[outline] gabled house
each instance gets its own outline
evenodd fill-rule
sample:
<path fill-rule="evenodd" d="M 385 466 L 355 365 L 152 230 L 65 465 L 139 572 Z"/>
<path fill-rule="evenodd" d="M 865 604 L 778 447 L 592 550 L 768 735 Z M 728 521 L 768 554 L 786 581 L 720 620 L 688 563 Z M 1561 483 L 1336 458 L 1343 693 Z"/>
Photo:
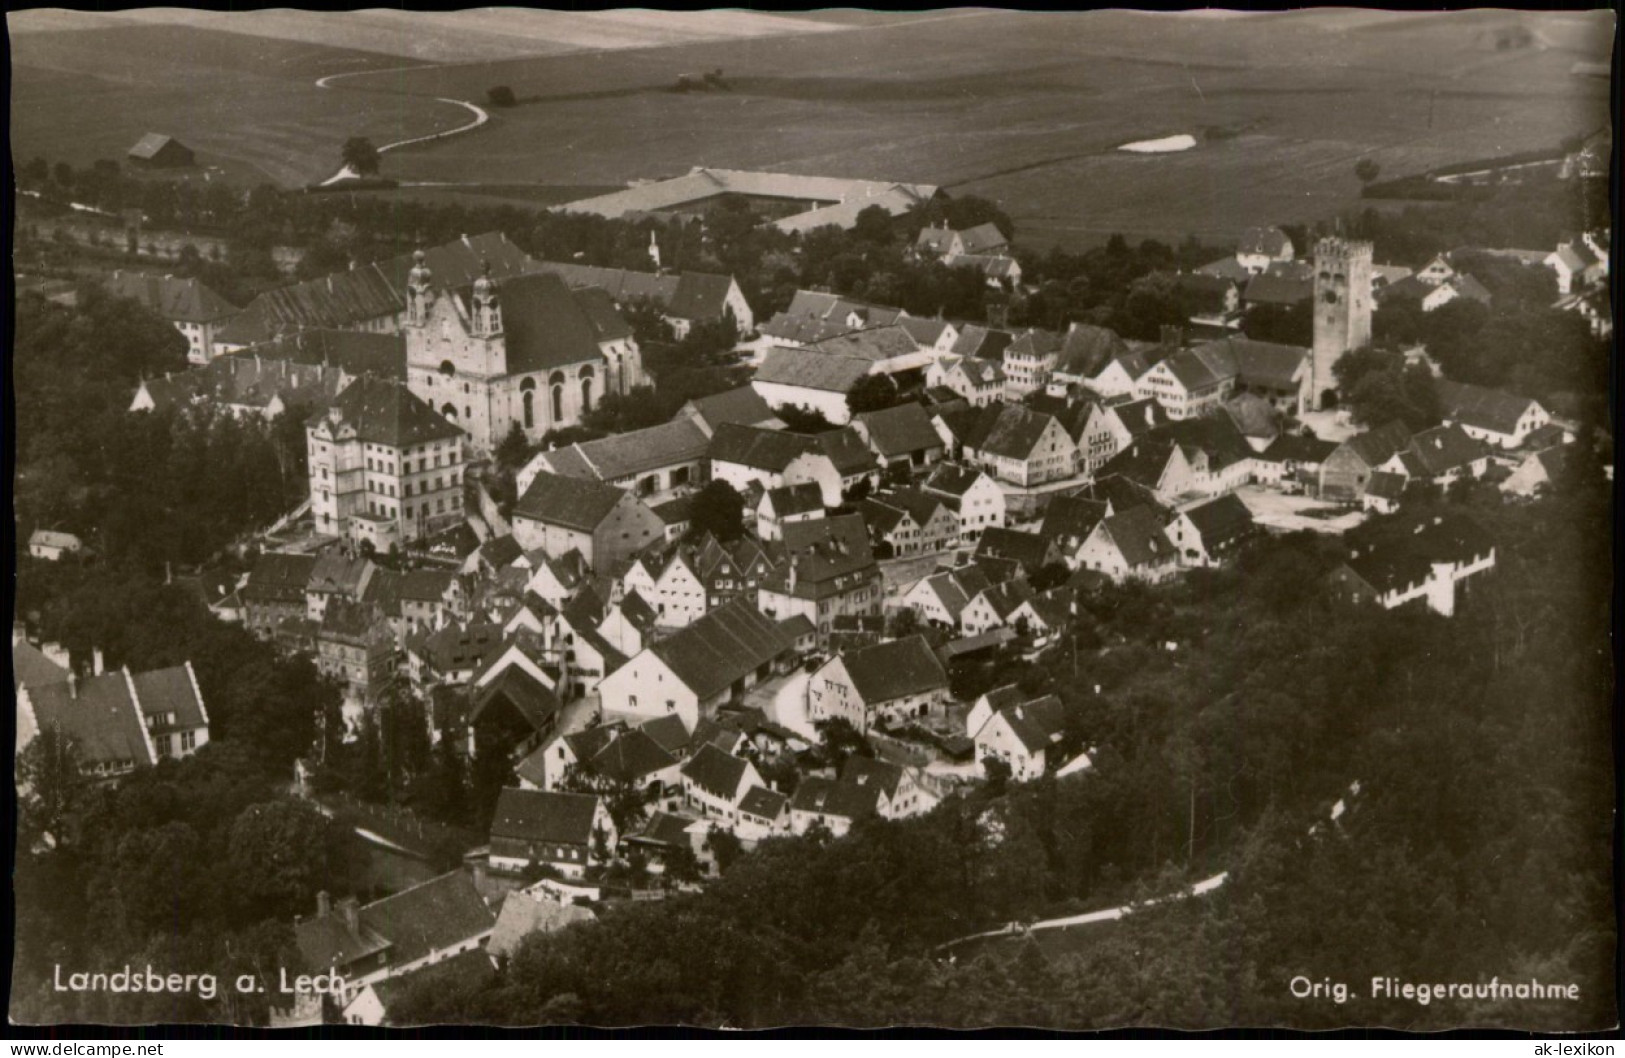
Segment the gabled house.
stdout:
<path fill-rule="evenodd" d="M 754 842 L 770 837 L 783 836 L 791 833 L 790 799 L 785 795 L 764 786 L 752 786 L 739 803 L 733 833 L 743 841 Z"/>
<path fill-rule="evenodd" d="M 778 409 L 790 406 L 805 407 L 818 411 L 832 424 L 843 425 L 850 421 L 851 413 L 846 397 L 861 380 L 879 371 L 877 363 L 868 359 L 825 352 L 815 348 L 774 348 L 769 350 L 750 383 L 771 409 Z"/>
<path fill-rule="evenodd" d="M 775 617 L 761 613 L 749 599 L 742 598 L 717 609 L 671 635 L 655 641 L 604 678 L 598 687 L 604 719 L 622 719 L 635 723 L 676 714 L 691 732 L 702 718 L 713 717 L 718 707 L 773 674 L 776 664 L 791 651 L 792 644 Z"/>
<path fill-rule="evenodd" d="M 922 619 L 941 627 L 958 628 L 962 614 L 971 601 L 992 585 L 982 568 L 973 564 L 933 574 L 921 579 L 905 593 L 900 601 L 901 607 L 914 610 Z"/>
<path fill-rule="evenodd" d="M 881 789 L 877 783 L 847 783 L 818 776 L 808 776 L 799 783 L 790 803 L 791 828 L 796 835 L 804 835 L 815 827 L 822 827 L 836 837 L 844 836 L 858 820 L 878 815 Z"/>
<path fill-rule="evenodd" d="M 1102 520 L 1111 513 L 1110 503 L 1073 496 L 1058 496 L 1051 500 L 1047 508 L 1038 534 L 1052 542 L 1060 556 L 1075 568 L 1075 556 L 1077 551 Z"/>
<path fill-rule="evenodd" d="M 966 636 L 979 636 L 994 630 L 1013 626 L 1016 612 L 1035 594 L 1027 581 L 1019 576 L 990 585 L 969 602 L 960 615 L 960 629 Z"/>
<path fill-rule="evenodd" d="M 883 467 L 898 465 L 921 467 L 930 465 L 942 457 L 944 445 L 933 426 L 930 416 L 922 405 L 911 401 L 887 409 L 859 414 L 853 420 L 853 427 L 868 445 Z"/>
<path fill-rule="evenodd" d="M 609 484 L 539 471 L 514 507 L 512 521 L 514 538 L 526 552 L 537 549 L 556 557 L 576 550 L 592 569 L 613 574 L 640 550 L 664 538 L 664 524 L 633 493 Z"/>
<path fill-rule="evenodd" d="M 1127 343 L 1115 332 L 1098 326 L 1073 322 L 1062 339 L 1062 346 L 1052 370 L 1047 391 L 1053 395 L 1060 396 L 1075 388 L 1093 388 L 1091 380 L 1107 367 L 1113 360 L 1129 352 Z"/>
<path fill-rule="evenodd" d="M 873 726 L 889 727 L 923 719 L 948 700 L 948 675 L 922 636 L 916 635 L 836 656 L 815 671 L 809 679 L 807 712 L 810 720 L 845 719 L 861 733 Z"/>
<path fill-rule="evenodd" d="M 13 683 L 16 696 L 16 751 L 23 751 L 43 730 L 52 729 L 67 737 L 75 746 L 82 776 L 92 780 L 118 778 L 140 767 L 156 766 L 161 759 L 189 756 L 209 741 L 209 719 L 190 664 L 133 675 L 127 669 L 101 672 L 99 649 L 91 673 L 83 677 L 69 668 L 54 678 L 44 665 L 32 665 L 31 679 Z M 13 644 L 13 658 L 17 661 L 21 644 Z"/>
<path fill-rule="evenodd" d="M 516 487 L 521 494 L 527 491 L 536 474 L 543 471 L 563 476 L 605 483 L 626 489 L 641 498 L 672 494 L 676 490 L 705 483 L 707 473 L 710 437 L 695 421 L 680 417 L 666 423 L 540 452 L 516 475 Z"/>
<path fill-rule="evenodd" d="M 1412 434 L 1403 423 L 1397 420 L 1349 438 L 1336 447 L 1322 462 L 1319 472 L 1319 494 L 1323 499 L 1352 503 L 1360 500 L 1373 473 L 1384 467 L 1394 455 L 1410 446 Z"/>
<path fill-rule="evenodd" d="M 1519 448 L 1535 431 L 1551 422 L 1550 414 L 1536 401 L 1484 387 L 1440 379 L 1434 382 L 1445 424 L 1458 426 L 1474 439 L 1502 449 Z"/>
<path fill-rule="evenodd" d="M 1004 526 L 1006 518 L 1006 503 L 1004 491 L 987 475 L 974 468 L 958 464 L 938 464 L 921 485 L 922 492 L 942 497 L 954 511 L 958 519 L 960 543 L 976 541 L 986 528 Z"/>
<path fill-rule="evenodd" d="M 1484 474 L 1488 466 L 1488 453 L 1482 444 L 1471 437 L 1458 425 L 1434 427 L 1414 435 L 1408 447 L 1394 454 L 1381 466 L 1380 470 L 1404 475 L 1407 479 L 1446 486 L 1463 479 L 1477 479 Z"/>
<path fill-rule="evenodd" d="M 1005 395 L 1007 400 L 1018 400 L 1030 393 L 1043 390 L 1048 386 L 1053 371 L 1058 361 L 1062 346 L 1061 337 L 1053 332 L 1029 328 L 1017 336 L 1004 350 Z"/>
<path fill-rule="evenodd" d="M 875 758 L 854 754 L 848 757 L 840 773 L 839 783 L 850 786 L 878 788 L 877 811 L 883 819 L 900 819 L 929 812 L 941 799 L 923 786 L 913 772 L 897 764 Z"/>
<path fill-rule="evenodd" d="M 1180 563 L 1189 566 L 1214 566 L 1230 556 L 1257 531 L 1251 512 L 1238 496 L 1226 494 L 1180 511 L 1166 527 L 1165 533 L 1177 550 Z"/>
<path fill-rule="evenodd" d="M 1525 457 L 1505 480 L 1500 483 L 1502 493 L 1523 497 L 1535 496 L 1552 487 L 1561 477 L 1572 461 L 1578 458 L 1579 446 L 1569 443 L 1543 449 Z"/>
<path fill-rule="evenodd" d="M 496 747 L 515 760 L 521 759 L 552 738 L 563 716 L 563 705 L 550 679 L 518 664 L 490 669 L 484 679 L 471 684 L 468 720 L 471 757 L 485 747 Z"/>
<path fill-rule="evenodd" d="M 751 385 L 745 385 L 735 389 L 689 400 L 679 411 L 677 415 L 693 422 L 709 437 L 714 435 L 718 427 L 725 423 L 771 429 L 784 429 L 784 424 Z"/>
<path fill-rule="evenodd" d="M 827 450 L 817 440 L 783 431 L 723 423 L 712 435 L 709 451 L 711 478 L 728 482 L 743 493 L 754 484 L 768 490 L 788 486 L 810 483 L 819 485 L 825 506 L 839 506 L 846 479 Z"/>
<path fill-rule="evenodd" d="M 884 588 L 862 515 L 853 514 L 790 524 L 784 527 L 783 556 L 762 580 L 756 605 L 775 622 L 801 613 L 818 629 L 820 642 L 827 641 L 832 621 L 838 616 L 880 614 Z"/>
<path fill-rule="evenodd" d="M 1001 404 L 938 416 L 935 422 L 952 458 L 962 459 L 1001 480 L 1028 487 L 1072 476 L 1076 471 L 1077 450 L 1074 441 L 1057 419 L 1019 405 Z"/>
<path fill-rule="evenodd" d="M 1030 576 L 1050 564 L 1060 560 L 1060 553 L 1055 541 L 1046 534 L 1027 532 L 1006 528 L 995 528 L 984 532 L 978 544 L 975 554 L 977 558 L 1009 559 L 1018 563 L 1025 574 Z"/>
<path fill-rule="evenodd" d="M 617 829 L 603 801 L 595 795 L 531 790 L 512 787 L 501 790 L 490 827 L 489 862 L 493 870 L 520 873 L 533 864 L 553 869 L 568 878 L 581 878 L 588 867 L 599 861 L 599 846 L 612 854 L 618 842 Z"/>
<path fill-rule="evenodd" d="M 946 227 L 928 226 L 920 231 L 914 245 L 915 255 L 930 259 L 941 259 L 951 263 L 954 259 L 966 255 L 996 255 L 1007 254 L 1010 248 L 1009 242 L 996 225 L 989 222 L 961 230 Z"/>
<path fill-rule="evenodd" d="M 627 728 L 623 722 L 615 721 L 592 726 L 567 734 L 555 733 L 546 743 L 530 752 L 514 769 L 522 789 L 547 791 L 558 790 L 567 773 L 573 768 L 584 767 Z M 684 741 L 689 736 L 684 728 Z"/>
<path fill-rule="evenodd" d="M 1077 552 L 1076 559 L 1080 568 L 1105 574 L 1115 581 L 1132 579 L 1159 582 L 1174 572 L 1178 558 L 1178 551 L 1166 535 L 1153 511 L 1146 507 L 1134 507 L 1117 513 L 1102 520 Z"/>
<path fill-rule="evenodd" d="M 959 536 L 959 517 L 941 497 L 914 489 L 899 489 L 878 493 L 858 505 L 874 544 L 881 554 L 892 557 L 937 552 L 950 546 Z"/>
<path fill-rule="evenodd" d="M 318 893 L 316 915 L 295 921 L 293 935 L 306 966 L 335 972 L 344 980 L 342 1003 L 352 1002 L 366 987 L 483 948 L 493 931 L 496 919 L 469 874 L 459 869 L 362 906 L 354 897 L 333 903 L 326 892 Z"/>
<path fill-rule="evenodd" d="M 1061 763 L 1052 759 L 1051 754 L 1063 742 L 1066 732 L 1066 708 L 1059 698 L 1051 695 L 1036 700 L 1006 706 L 991 714 L 973 736 L 978 761 L 999 760 L 1010 766 L 1012 778 L 1018 781 L 1030 781 L 1041 777 L 1050 765 Z"/>
<path fill-rule="evenodd" d="M 755 510 L 757 537 L 764 542 L 782 541 L 782 526 L 790 523 L 824 517 L 825 510 L 821 488 L 815 481 L 796 485 L 789 485 L 765 490 Z"/>
<path fill-rule="evenodd" d="M 1007 624 L 1021 634 L 1031 637 L 1035 647 L 1040 648 L 1048 645 L 1069 626 L 1072 617 L 1075 592 L 1071 587 L 1063 586 L 1027 597 L 1008 617 Z"/>
<path fill-rule="evenodd" d="M 1361 498 L 1361 505 L 1366 510 L 1381 514 L 1390 514 L 1397 511 L 1410 481 L 1404 474 L 1383 471 L 1376 471 L 1367 482 L 1365 493 Z"/>
<path fill-rule="evenodd" d="M 1349 550 L 1348 560 L 1331 574 L 1332 591 L 1339 597 L 1357 603 L 1374 603 L 1388 610 L 1411 603 L 1419 603 L 1445 618 L 1454 615 L 1459 588 L 1469 579 L 1495 567 L 1495 542 L 1473 519 L 1455 512 L 1445 515 L 1419 516 L 1394 525 L 1375 522 L 1351 531 L 1344 538 Z"/>
<path fill-rule="evenodd" d="M 685 804 L 707 816 L 731 825 L 738 822 L 741 805 L 751 789 L 765 786 L 761 776 L 750 762 L 708 743 L 699 749 L 680 768 L 682 792 Z"/>
<path fill-rule="evenodd" d="M 982 407 L 1002 400 L 1006 381 L 1002 362 L 979 357 L 947 355 L 937 359 L 927 368 L 926 383 L 928 387 L 945 387 L 975 407 Z"/>

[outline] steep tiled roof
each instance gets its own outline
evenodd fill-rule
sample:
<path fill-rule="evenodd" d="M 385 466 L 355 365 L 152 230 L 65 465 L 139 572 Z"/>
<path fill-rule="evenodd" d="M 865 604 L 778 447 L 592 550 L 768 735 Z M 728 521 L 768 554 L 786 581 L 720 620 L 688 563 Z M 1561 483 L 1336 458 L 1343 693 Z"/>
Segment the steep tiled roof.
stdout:
<path fill-rule="evenodd" d="M 276 552 L 264 552 L 257 559 L 243 591 L 246 602 L 304 602 L 306 588 L 317 564 L 316 556 L 306 554 L 288 554 Z"/>
<path fill-rule="evenodd" d="M 1085 377 L 1094 377 L 1113 359 L 1127 352 L 1127 346 L 1119 335 L 1109 329 L 1085 324 L 1074 324 L 1064 337 L 1055 371 Z"/>
<path fill-rule="evenodd" d="M 855 331 L 820 341 L 811 347 L 819 353 L 876 363 L 920 352 L 920 345 L 907 330 L 899 326 L 881 326 Z"/>
<path fill-rule="evenodd" d="M 725 423 L 781 429 L 783 424 L 753 387 L 746 385 L 725 392 L 690 399 L 683 412 L 697 420 L 709 434 Z"/>
<path fill-rule="evenodd" d="M 739 786 L 745 775 L 749 763 L 710 744 L 705 744 L 682 767 L 681 772 L 684 777 L 714 796 L 730 800 L 739 793 Z"/>
<path fill-rule="evenodd" d="M 632 729 L 616 738 L 591 759 L 590 766 L 593 772 L 612 781 L 627 784 L 640 784 L 647 776 L 676 765 L 676 759 L 653 737 L 641 729 Z"/>
<path fill-rule="evenodd" d="M 543 471 L 538 473 L 514 508 L 514 515 L 585 532 L 593 532 L 627 494 L 622 489 L 601 482 L 561 476 Z"/>
<path fill-rule="evenodd" d="M 485 947 L 464 955 L 485 957 L 489 966 L 489 955 L 511 957 L 525 937 L 535 933 L 551 933 L 577 923 L 596 921 L 596 915 L 590 909 L 573 904 L 562 904 L 554 899 L 511 890 L 506 895 L 490 939 Z"/>
<path fill-rule="evenodd" d="M 794 644 L 775 621 L 757 610 L 753 599 L 742 597 L 716 609 L 671 635 L 648 647 L 699 699 L 709 698 L 778 656 Z"/>
<path fill-rule="evenodd" d="M 1247 283 L 1242 296 L 1244 302 L 1250 305 L 1267 304 L 1293 307 L 1313 300 L 1314 289 L 1313 280 L 1261 274 L 1251 278 Z"/>
<path fill-rule="evenodd" d="M 859 433 L 851 425 L 815 434 L 812 439 L 823 453 L 828 456 L 838 472 L 845 477 L 867 472 L 875 469 L 877 465 L 876 458 Z"/>
<path fill-rule="evenodd" d="M 1032 572 L 1043 566 L 1052 545 L 1051 540 L 1046 534 L 1028 532 L 1002 527 L 989 527 L 982 532 L 975 555 L 1011 559 L 1019 562 L 1026 571 Z"/>
<path fill-rule="evenodd" d="M 952 434 L 966 447 L 996 456 L 1021 460 L 1028 459 L 1052 418 L 1020 405 L 1008 404 L 993 404 L 943 416 L 943 421 Z"/>
<path fill-rule="evenodd" d="M 873 365 L 871 361 L 806 349 L 777 348 L 769 351 L 755 376 L 755 382 L 787 385 L 846 394 L 860 380 L 869 374 Z"/>
<path fill-rule="evenodd" d="M 1397 502 L 1402 497 L 1408 482 L 1407 476 L 1398 473 L 1378 471 L 1373 473 L 1366 484 L 1366 495 Z"/>
<path fill-rule="evenodd" d="M 842 768 L 839 779 L 841 783 L 859 786 L 873 786 L 891 798 L 896 795 L 905 775 L 904 769 L 895 763 L 853 753 L 847 759 Z"/>
<path fill-rule="evenodd" d="M 400 383 L 362 376 L 348 385 L 323 415 L 328 419 L 354 425 L 361 442 L 386 445 L 398 448 L 461 437 L 461 431 Z"/>
<path fill-rule="evenodd" d="M 390 962 L 397 965 L 417 960 L 437 951 L 457 946 L 488 931 L 494 926 L 495 918 L 468 874 L 459 869 L 360 908 L 360 922 L 364 930 L 372 931 L 388 940 Z"/>
<path fill-rule="evenodd" d="M 496 286 L 501 309 L 508 373 L 519 374 L 601 360 L 599 343 L 628 335 L 631 330 L 611 305 L 597 302 L 591 288 L 573 293 L 559 277 L 546 274 L 531 274 L 504 280 Z M 471 288 L 462 287 L 453 294 L 466 304 L 471 297 Z"/>
<path fill-rule="evenodd" d="M 1445 418 L 1471 426 L 1504 434 L 1514 433 L 1521 418 L 1534 402 L 1528 398 L 1518 397 L 1495 389 L 1439 379 L 1435 386 Z"/>
<path fill-rule="evenodd" d="M 397 315 L 405 310 L 408 276 L 415 263 L 412 253 L 262 293 L 220 332 L 217 341 L 246 345 L 267 341 L 279 335 L 312 328 L 344 328 L 382 317 Z M 425 249 L 425 261 L 437 286 L 446 287 L 472 283 L 488 265 L 494 278 L 502 279 L 534 271 L 538 264 L 506 239 L 502 233 L 488 233 Z"/>
<path fill-rule="evenodd" d="M 880 792 L 878 785 L 839 782 L 818 776 L 808 776 L 799 783 L 791 800 L 791 810 L 854 820 L 875 813 Z"/>
<path fill-rule="evenodd" d="M 1344 537 L 1351 553 L 1348 565 L 1360 578 L 1381 593 L 1421 583 L 1429 576 L 1434 562 L 1462 563 L 1488 554 L 1494 548 L 1494 540 L 1471 518 L 1456 511 L 1443 515 L 1402 517 L 1401 522 L 1389 524 L 1372 523 L 1352 531 Z"/>
<path fill-rule="evenodd" d="M 1228 545 L 1244 537 L 1254 530 L 1254 521 L 1250 511 L 1242 500 L 1233 493 L 1229 493 L 1183 511 L 1201 537 L 1205 549 L 1211 552 L 1214 548 Z"/>
<path fill-rule="evenodd" d="M 679 463 L 701 459 L 706 455 L 709 439 L 703 430 L 689 419 L 678 419 L 667 423 L 572 445 L 566 449 L 546 453 L 544 458 L 558 474 L 575 477 L 590 476 L 602 481 L 611 481 Z"/>
<path fill-rule="evenodd" d="M 795 485 L 778 487 L 767 491 L 766 497 L 775 515 L 781 517 L 823 511 L 822 491 L 815 481 Z"/>
<path fill-rule="evenodd" d="M 132 681 L 128 671 L 112 671 L 93 677 L 27 687 L 36 723 L 41 730 L 52 727 L 71 737 L 84 765 L 155 764 L 155 756 L 132 690 Z"/>
<path fill-rule="evenodd" d="M 472 697 L 473 706 L 469 718 L 471 722 L 478 722 L 488 708 L 497 701 L 506 701 L 539 733 L 550 731 L 562 713 L 564 707 L 555 693 L 519 665 L 508 665 L 500 675 L 475 691 Z"/>
<path fill-rule="evenodd" d="M 1149 507 L 1135 507 L 1118 513 L 1104 520 L 1102 525 L 1130 567 L 1163 564 L 1173 560 L 1176 552 L 1163 531 L 1154 512 Z"/>
<path fill-rule="evenodd" d="M 194 278 L 182 278 L 115 271 L 105 280 L 109 291 L 117 295 L 137 300 L 156 315 L 171 321 L 198 323 L 211 323 L 235 315 L 239 310 L 214 291 Z"/>
<path fill-rule="evenodd" d="M 205 708 L 189 661 L 183 665 L 136 674 L 132 677 L 138 706 L 151 731 L 157 733 L 204 726 L 208 723 Z M 167 721 L 159 723 L 157 717 L 170 716 Z"/>
<path fill-rule="evenodd" d="M 164 148 L 173 143 L 179 146 L 179 142 L 165 134 L 149 132 L 143 135 L 126 153 L 129 157 L 149 160 L 157 156 Z"/>
<path fill-rule="evenodd" d="M 764 578 L 763 586 L 770 590 L 790 593 L 802 598 L 820 598 L 838 592 L 840 582 L 852 575 L 876 567 L 866 527 L 861 515 L 851 514 L 791 523 L 783 526 L 783 549 L 787 557 Z M 795 572 L 795 588 L 791 590 L 789 582 L 792 564 Z"/>
<path fill-rule="evenodd" d="M 1046 510 L 1039 534 L 1050 540 L 1066 540 L 1081 544 L 1106 515 L 1108 505 L 1104 502 L 1075 497 L 1062 496 L 1052 499 Z"/>
<path fill-rule="evenodd" d="M 718 426 L 709 443 L 709 455 L 712 460 L 781 473 L 795 458 L 817 449 L 816 443 L 804 436 L 783 431 L 728 423 Z"/>
<path fill-rule="evenodd" d="M 752 785 L 739 803 L 739 812 L 757 817 L 776 821 L 785 811 L 789 801 L 785 795 L 761 786 Z"/>
<path fill-rule="evenodd" d="M 323 365 L 341 370 L 351 376 L 370 375 L 381 378 L 405 381 L 407 377 L 405 339 L 403 335 L 327 328 L 312 328 L 239 350 L 231 355 L 243 360 L 257 357 L 262 361 L 284 360 L 305 365 Z"/>
<path fill-rule="evenodd" d="M 1030 586 L 1025 579 L 1017 577 L 992 585 L 978 597 L 983 598 L 1001 620 L 1007 618 L 1034 594 Z"/>
<path fill-rule="evenodd" d="M 67 681 L 68 670 L 46 656 L 42 651 L 25 641 L 19 640 L 12 643 L 12 653 L 14 691 L 25 683 L 32 688 Z"/>
<path fill-rule="evenodd" d="M 639 728 L 669 754 L 677 754 L 686 750 L 690 742 L 690 734 L 684 725 L 681 717 L 674 713 L 644 722 Z"/>
<path fill-rule="evenodd" d="M 1009 706 L 999 712 L 1030 754 L 1046 748 L 1059 738 L 1065 727 L 1066 708 L 1054 694 L 1033 701 Z"/>
<path fill-rule="evenodd" d="M 1483 445 L 1469 436 L 1459 425 L 1435 427 L 1415 435 L 1407 452 L 1414 455 L 1427 477 L 1435 477 L 1484 457 L 1485 453 Z"/>
<path fill-rule="evenodd" d="M 962 331 L 952 350 L 953 354 L 958 356 L 975 357 L 996 361 L 1002 361 L 1004 352 L 1016 336 L 1010 331 L 992 329 L 978 325 L 967 325 Z"/>
<path fill-rule="evenodd" d="M 872 447 L 883 457 L 888 458 L 941 448 L 943 442 L 932 425 L 930 416 L 919 403 L 907 402 L 888 409 L 860 414 L 857 419 L 867 433 Z"/>
<path fill-rule="evenodd" d="M 935 467 L 922 487 L 926 490 L 960 498 L 983 476 L 981 472 L 973 468 L 958 464 L 944 463 Z"/>
<path fill-rule="evenodd" d="M 535 791 L 509 787 L 501 790 L 489 832 L 494 843 L 501 839 L 518 842 L 587 845 L 593 836 L 593 819 L 600 800 L 594 795 L 549 791 Z"/>
<path fill-rule="evenodd" d="M 1402 422 L 1396 420 L 1380 427 L 1369 430 L 1347 439 L 1343 446 L 1368 466 L 1374 468 L 1385 462 L 1393 455 L 1409 446 L 1412 435 Z"/>
<path fill-rule="evenodd" d="M 916 635 L 879 644 L 843 656 L 843 664 L 859 696 L 869 705 L 945 688 L 949 685 L 947 675 L 922 635 Z"/>
<path fill-rule="evenodd" d="M 1127 447 L 1121 450 L 1100 468 L 1099 477 L 1118 476 L 1150 490 L 1156 490 L 1160 486 L 1167 467 L 1177 446 L 1173 440 L 1165 435 L 1148 435 L 1133 442 Z"/>

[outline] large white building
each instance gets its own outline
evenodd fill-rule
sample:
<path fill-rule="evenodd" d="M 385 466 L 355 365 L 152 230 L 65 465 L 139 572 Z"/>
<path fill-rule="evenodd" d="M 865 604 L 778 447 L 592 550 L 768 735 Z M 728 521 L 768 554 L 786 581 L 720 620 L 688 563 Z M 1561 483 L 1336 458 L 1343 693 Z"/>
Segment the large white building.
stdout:
<path fill-rule="evenodd" d="M 410 390 L 467 433 L 477 454 L 490 454 L 516 424 L 527 438 L 535 442 L 551 430 L 577 425 L 606 393 L 625 394 L 646 380 L 632 331 L 606 292 L 596 288 L 573 291 L 559 277 L 547 274 L 524 275 L 498 283 L 487 274 L 468 286 L 438 292 L 421 255 L 409 278 L 406 332 L 408 379 Z"/>
<path fill-rule="evenodd" d="M 432 535 L 463 520 L 463 437 L 461 431 L 398 383 L 363 377 L 346 387 L 327 410 L 311 418 L 306 426 L 311 510 L 317 532 L 371 544 L 380 551 Z"/>

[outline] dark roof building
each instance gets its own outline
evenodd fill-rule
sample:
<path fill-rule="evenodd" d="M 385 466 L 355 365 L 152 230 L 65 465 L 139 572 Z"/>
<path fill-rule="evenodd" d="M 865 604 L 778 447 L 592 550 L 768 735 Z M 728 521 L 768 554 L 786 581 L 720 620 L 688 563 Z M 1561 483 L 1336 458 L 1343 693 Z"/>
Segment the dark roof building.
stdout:
<path fill-rule="evenodd" d="M 127 157 L 131 163 L 139 167 L 152 168 L 184 168 L 196 165 L 194 152 L 170 136 L 149 131 L 127 151 Z"/>
<path fill-rule="evenodd" d="M 514 515 L 591 534 L 626 495 L 623 489 L 598 481 L 564 476 L 543 471 L 537 474 L 514 508 Z"/>
<path fill-rule="evenodd" d="M 684 628 L 648 647 L 702 701 L 719 693 L 747 675 L 768 664 L 793 647 L 793 641 L 775 620 L 761 613 L 752 599 L 741 597 L 709 612 Z"/>
<path fill-rule="evenodd" d="M 865 703 L 873 705 L 909 696 L 943 689 L 948 686 L 947 674 L 922 635 L 877 644 L 842 656 L 842 663 L 854 688 Z"/>

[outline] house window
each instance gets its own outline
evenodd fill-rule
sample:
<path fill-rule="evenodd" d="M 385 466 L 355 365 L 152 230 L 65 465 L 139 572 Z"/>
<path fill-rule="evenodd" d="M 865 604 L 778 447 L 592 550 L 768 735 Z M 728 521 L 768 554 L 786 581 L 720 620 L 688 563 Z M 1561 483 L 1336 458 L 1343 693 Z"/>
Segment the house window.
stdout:
<path fill-rule="evenodd" d="M 181 733 L 180 739 L 182 753 L 194 750 L 196 746 L 196 733 L 193 731 L 186 731 Z"/>

